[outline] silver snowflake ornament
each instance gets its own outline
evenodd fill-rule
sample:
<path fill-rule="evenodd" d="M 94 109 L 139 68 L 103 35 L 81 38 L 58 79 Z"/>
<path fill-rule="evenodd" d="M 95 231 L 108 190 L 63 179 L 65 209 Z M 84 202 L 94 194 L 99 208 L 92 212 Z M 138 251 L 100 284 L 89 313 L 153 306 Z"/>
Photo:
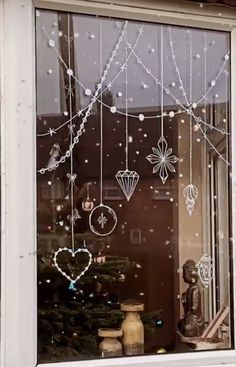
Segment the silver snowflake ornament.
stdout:
<path fill-rule="evenodd" d="M 165 184 L 167 179 L 169 176 L 168 171 L 172 172 L 176 172 L 175 168 L 173 165 L 179 160 L 176 156 L 172 154 L 172 148 L 168 148 L 168 144 L 164 136 L 161 136 L 157 143 L 157 148 L 153 147 L 152 149 L 153 153 L 147 156 L 146 158 L 150 163 L 155 165 L 153 168 L 153 173 L 157 173 L 158 172 L 163 184 Z"/>

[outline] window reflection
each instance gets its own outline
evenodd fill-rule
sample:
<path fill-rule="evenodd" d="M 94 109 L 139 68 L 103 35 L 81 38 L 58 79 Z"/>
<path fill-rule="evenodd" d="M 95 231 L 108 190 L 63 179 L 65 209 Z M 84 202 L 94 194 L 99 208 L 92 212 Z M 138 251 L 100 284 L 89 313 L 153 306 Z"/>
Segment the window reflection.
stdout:
<path fill-rule="evenodd" d="M 229 137 L 229 37 L 228 33 L 165 26 L 148 23 L 117 21 L 113 19 L 38 10 L 36 14 L 37 82 L 38 248 L 38 362 L 65 361 L 125 355 L 149 354 L 190 351 L 195 349 L 231 348 L 230 301 L 230 209 L 228 203 L 230 194 Z M 139 179 L 134 175 L 116 178 L 118 170 L 126 172 L 126 142 L 128 146 L 129 171 L 138 173 Z M 128 336 L 131 319 L 136 328 L 133 345 Z M 201 341 L 195 338 L 201 336 L 197 330 L 206 331 L 211 337 Z M 201 316 L 202 328 L 196 328 L 196 306 Z M 186 276 L 182 280 L 182 267 L 187 260 L 193 260 L 187 265 Z M 135 187 L 128 202 L 126 193 L 131 191 L 135 179 Z M 110 64 L 99 87 L 99 79 Z M 103 160 L 101 177 L 101 143 Z M 187 194 L 183 197 L 183 190 L 188 186 Z M 204 256 L 210 259 L 207 267 Z M 102 208 L 101 203 L 101 178 L 102 182 Z M 94 93 L 97 98 L 91 104 Z M 184 294 L 189 283 L 190 289 Z"/>

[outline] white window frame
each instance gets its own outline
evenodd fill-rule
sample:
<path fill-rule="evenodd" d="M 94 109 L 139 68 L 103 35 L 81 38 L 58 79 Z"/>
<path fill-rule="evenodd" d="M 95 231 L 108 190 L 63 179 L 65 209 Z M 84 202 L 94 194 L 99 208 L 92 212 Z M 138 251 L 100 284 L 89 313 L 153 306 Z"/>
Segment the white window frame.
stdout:
<path fill-rule="evenodd" d="M 199 27 L 227 31 L 231 32 L 231 56 L 233 68 L 231 68 L 232 102 L 231 118 L 232 124 L 232 186 L 233 190 L 232 201 L 232 213 L 234 272 L 234 318 L 236 324 L 236 245 L 235 241 L 236 221 L 236 12 L 228 9 L 184 3 L 153 0 L 115 0 L 111 3 L 107 0 L 98 1 L 88 0 L 0 0 L 0 63 L 1 159 L 1 197 L 2 201 L 1 214 L 2 231 L 1 236 L 2 255 L 1 276 L 1 367 L 35 367 L 37 363 L 37 311 L 36 224 L 36 144 L 35 69 L 34 11 L 36 7 L 90 14 L 98 14 L 117 17 Z M 118 366 L 131 367 L 203 367 L 236 366 L 236 349 L 228 351 L 217 351 L 162 355 L 61 363 L 40 365 L 46 367 L 114 367 Z"/>

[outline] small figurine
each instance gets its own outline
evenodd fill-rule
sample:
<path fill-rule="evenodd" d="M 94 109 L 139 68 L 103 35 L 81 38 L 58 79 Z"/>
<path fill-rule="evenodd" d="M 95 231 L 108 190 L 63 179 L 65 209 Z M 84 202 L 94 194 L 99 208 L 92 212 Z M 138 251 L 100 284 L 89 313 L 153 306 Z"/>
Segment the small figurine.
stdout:
<path fill-rule="evenodd" d="M 50 156 L 49 160 L 47 164 L 47 168 L 54 169 L 56 169 L 55 164 L 60 153 L 60 145 L 58 143 L 54 143 L 51 149 L 49 154 Z"/>
<path fill-rule="evenodd" d="M 204 330 L 204 320 L 202 315 L 201 304 L 201 296 L 200 289 L 197 283 L 199 278 L 197 269 L 196 264 L 193 260 L 187 260 L 183 266 L 183 278 L 185 283 L 189 284 L 187 291 L 183 293 L 182 298 L 182 303 L 184 311 L 184 316 L 178 323 L 178 327 L 181 334 L 186 337 L 197 337 L 202 335 Z"/>

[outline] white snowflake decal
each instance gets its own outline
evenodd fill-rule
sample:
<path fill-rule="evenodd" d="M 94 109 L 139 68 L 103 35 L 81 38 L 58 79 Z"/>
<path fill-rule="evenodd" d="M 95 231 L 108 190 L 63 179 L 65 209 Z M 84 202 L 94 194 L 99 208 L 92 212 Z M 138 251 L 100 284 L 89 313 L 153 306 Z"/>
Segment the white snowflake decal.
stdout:
<path fill-rule="evenodd" d="M 168 171 L 172 172 L 176 172 L 175 167 L 172 165 L 175 164 L 178 160 L 178 158 L 174 155 L 172 155 L 172 148 L 168 148 L 168 144 L 164 136 L 160 136 L 162 137 L 158 140 L 157 147 L 158 148 L 152 147 L 153 154 L 151 154 L 146 157 L 148 161 L 152 164 L 156 164 L 153 168 L 153 173 L 159 172 L 159 175 L 161 179 L 164 185 L 168 177 L 169 176 Z"/>

